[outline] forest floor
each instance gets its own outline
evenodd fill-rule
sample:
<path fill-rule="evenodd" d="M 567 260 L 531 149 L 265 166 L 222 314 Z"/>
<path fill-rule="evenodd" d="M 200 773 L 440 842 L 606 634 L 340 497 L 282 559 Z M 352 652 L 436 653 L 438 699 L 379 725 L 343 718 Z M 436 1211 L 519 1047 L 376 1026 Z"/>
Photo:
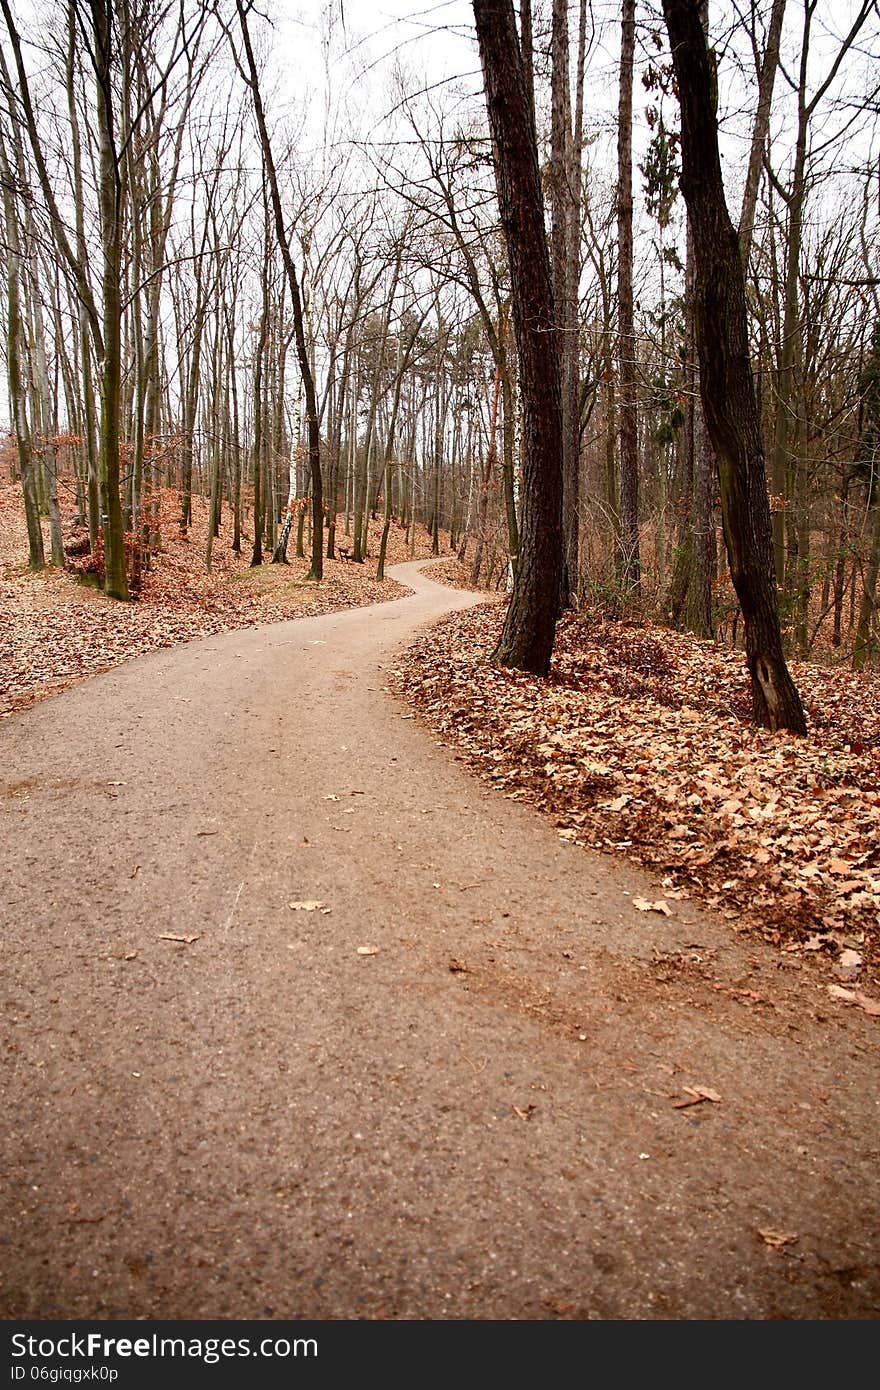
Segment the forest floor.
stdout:
<path fill-rule="evenodd" d="M 0 873 L 5 901 L 0 1097 L 0 1313 L 11 1318 L 637 1319 L 876 1318 L 880 1310 L 877 1020 L 827 990 L 833 975 L 820 959 L 784 953 L 692 901 L 670 899 L 653 873 L 560 837 L 552 823 L 472 776 L 387 690 L 390 660 L 421 628 L 476 598 L 435 584 L 404 564 L 395 575 L 411 592 L 399 601 L 224 633 L 150 652 L 0 722 Z M 665 894 L 669 912 L 640 910 Z"/>
<path fill-rule="evenodd" d="M 803 661 L 791 665 L 809 716 L 808 739 L 758 730 L 751 724 L 748 676 L 741 653 L 645 622 L 609 622 L 594 614 L 567 615 L 560 623 L 550 676 L 545 682 L 495 666 L 490 659 L 504 618 L 503 600 L 446 618 L 396 662 L 394 685 L 440 736 L 508 798 L 527 802 L 552 817 L 561 838 L 636 860 L 659 877 L 662 893 L 640 910 L 665 913 L 673 902 L 694 897 L 720 912 L 733 928 L 760 935 L 788 953 L 813 953 L 826 964 L 835 996 L 880 1017 L 880 678 Z M 460 565 L 426 566 L 425 573 L 442 582 L 467 587 Z"/>
<path fill-rule="evenodd" d="M 193 522 L 184 539 L 178 528 L 179 501 L 175 491 L 161 494 L 162 549 L 145 575 L 139 600 L 125 605 L 108 599 L 73 567 L 63 572 L 50 566 L 38 573 L 27 570 L 28 549 L 20 486 L 3 480 L 0 484 L 0 719 L 76 682 L 148 651 L 219 632 L 301 616 L 332 612 L 400 596 L 406 591 L 391 579 L 380 582 L 374 579 L 382 522 L 370 520 L 367 562 L 326 561 L 323 581 L 317 584 L 305 580 L 310 561 L 295 557 L 295 531 L 288 548 L 289 565 L 271 565 L 271 554 L 260 568 L 250 568 L 252 533 L 244 537 L 242 554 L 232 552 L 232 511 L 225 505 L 220 535 L 215 539 L 210 574 L 205 568 L 208 503 L 198 495 L 193 498 Z M 388 546 L 387 565 L 431 555 L 431 540 L 424 528 L 417 528 L 413 551 L 400 528 L 392 524 Z M 65 538 L 78 533 L 72 497 L 61 493 L 62 519 Z M 337 545 L 347 545 L 341 517 Z M 48 526 L 44 523 L 44 541 L 49 556 Z"/>

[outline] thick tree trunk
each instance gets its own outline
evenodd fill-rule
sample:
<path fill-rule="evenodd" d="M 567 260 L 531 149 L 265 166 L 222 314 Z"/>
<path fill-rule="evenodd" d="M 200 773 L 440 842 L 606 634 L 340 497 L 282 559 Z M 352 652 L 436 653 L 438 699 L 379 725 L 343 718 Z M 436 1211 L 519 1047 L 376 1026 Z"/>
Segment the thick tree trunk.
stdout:
<path fill-rule="evenodd" d="M 762 440 L 749 353 L 744 276 L 737 235 L 726 207 L 711 90 L 712 84 L 708 51 L 697 0 L 663 0 L 680 100 L 682 123 L 682 189 L 691 219 L 695 258 L 695 318 L 702 397 L 708 431 L 715 451 L 720 478 L 723 522 L 732 578 L 743 613 L 747 662 L 752 684 L 754 717 L 764 726 L 806 734 L 806 722 L 802 704 L 785 662 L 780 628 Z"/>
<path fill-rule="evenodd" d="M 493 140 L 500 210 L 510 265 L 515 333 L 519 359 L 523 428 L 521 544 L 513 591 L 495 657 L 499 663 L 539 674 L 548 672 L 554 642 L 562 563 L 562 422 L 559 356 L 536 139 L 527 78 L 516 29 L 512 0 L 474 0 L 473 4 Z"/>

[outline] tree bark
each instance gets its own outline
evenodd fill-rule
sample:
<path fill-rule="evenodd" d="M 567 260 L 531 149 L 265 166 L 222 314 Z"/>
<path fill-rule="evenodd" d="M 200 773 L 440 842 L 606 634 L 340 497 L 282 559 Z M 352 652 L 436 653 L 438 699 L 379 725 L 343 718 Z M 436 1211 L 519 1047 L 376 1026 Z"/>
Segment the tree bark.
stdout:
<path fill-rule="evenodd" d="M 29 566 L 33 569 L 42 569 L 45 563 L 44 547 L 35 485 L 33 451 L 21 367 L 23 337 L 20 292 L 20 272 L 21 258 L 18 235 L 18 221 L 12 193 L 13 184 L 3 142 L 0 135 L 0 180 L 2 184 L 7 247 L 7 374 L 10 404 L 24 506 L 29 549 Z"/>
<path fill-rule="evenodd" d="M 495 657 L 499 663 L 543 675 L 548 671 L 554 642 L 562 563 L 562 421 L 559 355 L 536 139 L 527 78 L 516 29 L 512 0 L 472 0 L 493 142 L 500 211 L 510 266 L 515 334 L 519 359 L 523 421 L 522 518 L 519 558 L 510 602 Z"/>
<path fill-rule="evenodd" d="M 682 190 L 692 222 L 695 263 L 695 321 L 702 398 L 708 431 L 715 451 L 720 478 L 723 522 L 731 575 L 743 613 L 747 665 L 751 676 L 754 719 L 767 727 L 807 734 L 804 710 L 784 659 L 779 619 L 763 446 L 749 353 L 744 275 L 737 237 L 725 201 L 712 94 L 712 81 L 707 43 L 700 18 L 700 0 L 662 0 L 681 104 L 682 142 Z"/>
<path fill-rule="evenodd" d="M 574 220 L 571 215 L 571 146 L 572 142 L 569 55 L 568 0 L 553 0 L 551 44 L 552 64 L 551 93 L 551 255 L 554 299 L 559 333 L 563 439 L 562 446 L 563 497 L 562 512 L 563 546 L 563 568 L 560 602 L 562 608 L 571 606 L 576 589 L 576 535 L 577 421 L 572 415 L 571 375 L 576 369 L 576 303 L 573 309 L 568 299 L 572 285 L 570 262 L 580 241 L 574 235 Z"/>
<path fill-rule="evenodd" d="M 623 0 L 619 95 L 617 214 L 619 253 L 618 285 L 619 369 L 619 430 L 620 446 L 619 469 L 620 540 L 619 573 L 624 587 L 630 589 L 640 584 L 639 495 L 636 379 L 636 346 L 634 328 L 632 148 L 632 122 L 635 33 L 635 0 Z"/>
<path fill-rule="evenodd" d="M 757 107 L 752 132 L 749 162 L 741 208 L 738 232 L 741 254 L 744 266 L 748 265 L 765 145 L 768 134 L 773 92 L 780 53 L 780 43 L 786 0 L 773 0 L 773 4 L 766 43 L 760 67 Z"/>
<path fill-rule="evenodd" d="M 877 587 L 880 570 L 880 496 L 876 496 L 873 506 L 873 524 L 870 550 L 865 570 L 852 662 L 853 669 L 861 669 L 876 659 L 878 651 L 878 641 L 872 630 L 875 622 L 878 605 Z"/>
<path fill-rule="evenodd" d="M 120 490 L 120 449 L 122 374 L 122 281 L 124 174 L 117 154 L 113 100 L 113 12 L 109 0 L 92 1 L 99 159 L 98 168 L 98 195 L 102 250 L 102 332 L 104 353 L 101 365 L 99 457 L 104 556 L 104 591 L 111 597 L 123 600 L 129 599 L 124 539 L 124 524 Z"/>

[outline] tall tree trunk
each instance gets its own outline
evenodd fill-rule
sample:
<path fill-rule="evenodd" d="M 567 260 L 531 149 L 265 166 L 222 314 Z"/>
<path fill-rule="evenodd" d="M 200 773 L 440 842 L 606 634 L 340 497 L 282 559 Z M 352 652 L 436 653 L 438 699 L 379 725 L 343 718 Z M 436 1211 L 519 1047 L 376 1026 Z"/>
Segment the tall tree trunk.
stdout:
<path fill-rule="evenodd" d="M 619 385 L 618 410 L 620 449 L 619 463 L 620 553 L 618 567 L 621 580 L 626 589 L 640 584 L 639 496 L 638 457 L 636 347 L 634 328 L 633 253 L 632 128 L 634 53 L 635 45 L 635 0 L 623 0 L 619 86 L 617 215 L 619 267 L 618 271 Z"/>
<path fill-rule="evenodd" d="M 490 416 L 489 438 L 481 483 L 478 508 L 477 539 L 469 577 L 469 582 L 472 588 L 478 588 L 486 537 L 489 495 L 492 474 L 496 457 L 497 424 L 501 381 L 501 370 L 496 367 Z"/>
<path fill-rule="evenodd" d="M 3 142 L 0 137 L 0 181 L 2 185 L 7 247 L 7 370 L 10 409 L 16 445 L 18 466 L 22 489 L 29 550 L 29 567 L 40 570 L 46 563 L 35 482 L 33 453 L 22 370 L 22 350 L 23 336 L 20 287 L 21 255 L 18 230 L 18 216 L 13 197 L 13 182 Z"/>
<path fill-rule="evenodd" d="M 572 219 L 570 212 L 571 190 L 570 184 L 571 164 L 570 148 L 572 144 L 569 55 L 568 0 L 553 0 L 551 42 L 551 256 L 554 301 L 557 316 L 562 394 L 562 457 L 563 499 L 562 504 L 563 566 L 560 602 L 563 607 L 570 606 L 576 586 L 576 559 L 571 553 L 576 506 L 572 485 L 576 472 L 577 448 L 577 425 L 571 414 L 572 402 L 570 386 L 576 317 L 569 302 L 570 274 Z"/>
<path fill-rule="evenodd" d="M 342 432 L 347 404 L 352 355 L 353 324 L 348 329 L 344 351 L 341 378 L 334 403 L 335 407 L 331 417 L 331 460 L 328 493 L 328 533 L 326 553 L 328 559 L 335 559 L 335 553 L 340 460 L 342 447 Z"/>
<path fill-rule="evenodd" d="M 794 514 L 792 531 L 793 553 L 784 556 L 783 512 L 774 513 L 775 558 L 777 578 L 786 582 L 787 596 L 798 604 L 797 637 L 799 649 L 806 649 L 810 577 L 810 531 L 811 481 L 807 457 L 807 427 L 803 373 L 804 345 L 800 309 L 799 281 L 807 199 L 811 123 L 815 113 L 870 15 L 876 11 L 876 0 L 859 0 L 848 33 L 838 41 L 837 52 L 809 98 L 807 89 L 816 70 L 811 45 L 817 0 L 805 0 L 796 90 L 797 120 L 791 177 L 786 191 L 775 178 L 774 185 L 783 198 L 788 211 L 782 334 L 777 370 L 777 405 L 772 460 L 773 492 L 790 496 Z"/>
<path fill-rule="evenodd" d="M 779 620 L 763 448 L 749 352 L 744 275 L 737 234 L 731 222 L 724 195 L 708 48 L 700 17 L 700 0 L 662 0 L 680 98 L 682 129 L 682 188 L 693 228 L 695 263 L 695 318 L 703 407 L 719 470 L 724 528 L 732 578 L 743 613 L 747 664 L 751 676 L 754 717 L 764 726 L 806 734 L 806 720 L 800 699 L 785 662 Z"/>
<path fill-rule="evenodd" d="M 265 233 L 266 239 L 262 272 L 262 308 L 255 352 L 253 377 L 254 387 L 253 397 L 254 405 L 253 450 L 254 504 L 253 509 L 253 545 L 250 567 L 258 567 L 262 564 L 263 502 L 264 470 L 263 466 L 265 405 L 263 398 L 263 383 L 264 363 L 269 327 L 269 249 L 267 224 Z"/>
<path fill-rule="evenodd" d="M 85 429 L 85 450 L 87 467 L 88 520 L 91 551 L 96 551 L 100 529 L 100 498 L 97 427 L 91 356 L 93 338 L 97 342 L 94 320 L 81 293 L 78 297 L 83 408 Z M 81 145 L 75 85 L 76 19 L 75 0 L 68 0 L 67 12 L 66 77 L 68 111 L 71 135 L 71 170 L 76 232 L 76 257 L 84 281 L 87 277 L 88 255 L 84 216 L 85 200 L 83 185 Z"/>
<path fill-rule="evenodd" d="M 323 484 L 321 468 L 319 419 L 313 372 L 306 338 L 301 292 L 285 228 L 283 211 L 275 164 L 265 116 L 257 69 L 250 37 L 245 0 L 235 0 L 246 57 L 248 77 L 260 138 L 263 161 L 268 180 L 277 239 L 285 267 L 291 300 L 298 359 L 305 396 L 311 487 L 312 524 L 311 562 L 308 578 L 317 582 L 323 578 Z"/>
<path fill-rule="evenodd" d="M 233 536 L 231 548 L 236 555 L 241 553 L 241 496 L 242 474 L 239 420 L 239 412 L 235 347 L 234 320 L 228 306 L 224 305 L 227 345 L 227 364 L 229 387 L 228 395 L 231 402 L 232 455 L 233 465 Z"/>
<path fill-rule="evenodd" d="M 552 153 L 551 157 L 552 227 L 551 250 L 555 304 L 560 335 L 563 429 L 563 575 L 560 598 L 562 608 L 575 605 L 578 585 L 580 412 L 579 381 L 578 289 L 580 277 L 580 243 L 581 157 L 583 114 L 583 89 L 586 37 L 586 0 L 580 2 L 575 121 L 572 127 L 569 66 L 568 0 L 553 0 L 552 21 Z"/>
<path fill-rule="evenodd" d="M 873 507 L 873 524 L 870 550 L 864 574 L 863 587 L 855 638 L 852 663 L 854 669 L 861 669 L 877 657 L 880 645 L 873 631 L 878 607 L 878 574 L 880 570 L 880 489 L 876 489 Z"/>
<path fill-rule="evenodd" d="M 562 422 L 559 354 L 534 121 L 529 94 L 530 88 L 519 45 L 512 0 L 473 0 L 494 152 L 500 211 L 510 265 L 514 322 L 519 361 L 523 430 L 521 544 L 513 591 L 495 657 L 502 664 L 542 675 L 548 671 L 554 643 L 562 564 Z"/>
<path fill-rule="evenodd" d="M 427 313 L 427 310 L 410 336 L 405 349 L 401 350 L 401 340 L 398 334 L 398 354 L 395 376 L 394 395 L 387 433 L 384 461 L 384 514 L 376 576 L 377 580 L 384 580 L 388 540 L 392 515 L 392 477 L 395 439 L 400 408 L 404 378 L 417 342 L 419 333 Z"/>
<path fill-rule="evenodd" d="M 94 29 L 98 140 L 99 148 L 98 186 L 102 255 L 102 333 L 104 349 L 100 387 L 101 408 L 99 450 L 105 575 L 104 590 L 111 597 L 126 601 L 129 597 L 124 539 L 124 526 L 120 487 L 121 400 L 122 384 L 122 312 L 123 170 L 117 157 L 113 100 L 114 53 L 113 12 L 110 0 L 92 0 Z"/>
<path fill-rule="evenodd" d="M 769 125 L 774 85 L 779 63 L 781 34 L 786 0 L 774 0 L 764 50 L 760 65 L 757 106 L 752 132 L 749 161 L 739 221 L 739 242 L 744 268 L 748 265 L 760 180 Z"/>
<path fill-rule="evenodd" d="M 201 382 L 201 360 L 208 306 L 207 276 L 203 264 L 208 242 L 208 222 L 206 218 L 198 251 L 193 260 L 196 296 L 192 320 L 192 341 L 183 406 L 181 453 L 181 488 L 179 530 L 182 537 L 186 537 L 188 528 L 192 521 L 192 497 L 195 430 L 198 411 Z M 191 224 L 194 232 L 194 220 Z"/>
<path fill-rule="evenodd" d="M 670 620 L 675 627 L 706 637 L 713 636 L 712 588 L 715 560 L 715 532 L 713 510 L 713 482 L 715 463 L 705 425 L 705 419 L 699 392 L 699 372 L 694 315 L 695 283 L 693 235 L 689 224 L 687 235 L 685 338 L 688 354 L 685 369 L 687 395 L 686 418 L 686 464 L 675 560 L 666 605 Z"/>
<path fill-rule="evenodd" d="M 27 206 L 24 222 L 24 229 L 30 249 L 28 273 L 25 278 L 28 289 L 27 296 L 30 308 L 34 405 L 32 416 L 34 431 L 39 440 L 44 498 L 49 521 L 52 565 L 63 568 L 65 561 L 57 486 L 58 452 L 56 438 L 58 433 L 57 400 L 49 378 L 46 337 L 36 252 L 37 242 L 31 211 Z M 19 145 L 17 152 L 20 158 L 23 153 Z"/>

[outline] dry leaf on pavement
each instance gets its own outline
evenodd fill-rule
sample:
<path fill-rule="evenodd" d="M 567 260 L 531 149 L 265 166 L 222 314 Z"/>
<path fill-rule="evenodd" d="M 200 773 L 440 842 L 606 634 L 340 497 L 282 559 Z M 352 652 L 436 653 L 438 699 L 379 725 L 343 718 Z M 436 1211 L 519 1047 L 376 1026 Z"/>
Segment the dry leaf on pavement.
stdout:
<path fill-rule="evenodd" d="M 779 1232 L 771 1228 L 758 1228 L 757 1233 L 760 1238 L 765 1244 L 774 1249 L 782 1249 L 786 1246 L 797 1242 L 799 1238 L 796 1234 L 785 1233 Z"/>
<path fill-rule="evenodd" d="M 653 901 L 648 900 L 642 897 L 633 897 L 632 902 L 634 907 L 643 912 L 656 912 L 667 916 L 671 916 L 671 911 L 666 901 L 662 899 Z"/>
<path fill-rule="evenodd" d="M 858 991 L 850 990 L 838 985 L 827 985 L 829 995 L 846 1003 L 855 1004 L 870 1016 L 875 1017 L 880 1017 L 880 1001 L 869 997 Z"/>

